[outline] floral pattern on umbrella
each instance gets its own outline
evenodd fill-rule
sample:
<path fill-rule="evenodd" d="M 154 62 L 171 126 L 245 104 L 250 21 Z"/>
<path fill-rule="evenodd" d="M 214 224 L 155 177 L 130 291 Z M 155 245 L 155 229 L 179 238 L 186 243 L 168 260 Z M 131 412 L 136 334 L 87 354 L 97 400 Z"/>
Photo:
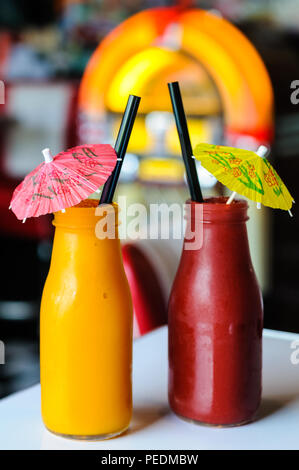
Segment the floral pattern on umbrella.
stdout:
<path fill-rule="evenodd" d="M 273 167 L 267 159 L 259 156 L 254 152 L 225 146 L 205 144 L 200 144 L 195 147 L 194 152 L 195 157 L 199 160 L 204 168 L 214 175 L 217 179 L 231 190 L 236 192 L 252 200 L 274 208 L 278 208 L 288 210 L 292 207 L 293 199 L 283 182 Z"/>
<path fill-rule="evenodd" d="M 12 198 L 10 207 L 20 220 L 66 209 L 77 204 L 94 192 L 104 184 L 114 169 L 117 159 L 116 153 L 110 145 L 102 144 L 96 145 L 83 145 L 72 148 L 65 152 L 61 152 L 53 158 L 50 155 L 48 149 L 44 149 L 45 162 L 42 163 L 31 172 L 15 190 Z"/>

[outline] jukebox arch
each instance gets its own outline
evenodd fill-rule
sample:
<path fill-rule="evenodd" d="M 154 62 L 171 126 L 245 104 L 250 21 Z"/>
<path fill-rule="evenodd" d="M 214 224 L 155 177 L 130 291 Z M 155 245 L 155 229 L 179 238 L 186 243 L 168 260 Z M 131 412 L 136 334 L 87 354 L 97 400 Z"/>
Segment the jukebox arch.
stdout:
<path fill-rule="evenodd" d="M 143 11 L 129 18 L 112 31 L 100 44 L 89 61 L 81 83 L 79 95 L 79 109 L 82 115 L 96 116 L 100 120 L 104 121 L 108 111 L 121 113 L 124 109 L 128 93 L 133 93 L 144 96 L 140 109 L 140 113 L 146 113 L 153 104 L 153 99 L 147 99 L 147 92 L 155 78 L 161 77 L 160 84 L 165 90 L 165 101 L 168 91 L 162 77 L 170 74 L 175 75 L 175 70 L 190 66 L 196 68 L 196 64 L 201 64 L 212 79 L 218 91 L 222 106 L 225 141 L 231 144 L 235 143 L 238 136 L 251 136 L 258 142 L 270 143 L 273 135 L 273 94 L 270 79 L 263 61 L 250 41 L 234 26 L 224 19 L 204 10 L 196 9 L 183 10 L 176 8 L 157 8 Z"/>

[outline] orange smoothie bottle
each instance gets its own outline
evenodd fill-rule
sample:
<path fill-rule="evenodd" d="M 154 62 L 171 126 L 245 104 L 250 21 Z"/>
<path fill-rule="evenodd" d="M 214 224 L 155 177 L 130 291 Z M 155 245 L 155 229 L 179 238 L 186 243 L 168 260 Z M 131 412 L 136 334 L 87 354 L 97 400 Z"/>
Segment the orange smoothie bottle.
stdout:
<path fill-rule="evenodd" d="M 55 214 L 54 223 L 56 228 L 50 270 L 45 284 L 41 306 L 40 337 L 42 415 L 45 426 L 54 433 L 79 439 L 102 439 L 118 435 L 128 428 L 132 411 L 131 365 L 132 361 L 132 305 L 130 291 L 123 267 L 120 245 L 117 232 L 118 206 L 114 204 L 107 206 L 107 210 L 112 211 L 115 222 L 115 238 L 98 239 L 96 235 L 96 225 L 103 216 L 95 216 L 96 201 L 88 200 L 76 206 Z"/>

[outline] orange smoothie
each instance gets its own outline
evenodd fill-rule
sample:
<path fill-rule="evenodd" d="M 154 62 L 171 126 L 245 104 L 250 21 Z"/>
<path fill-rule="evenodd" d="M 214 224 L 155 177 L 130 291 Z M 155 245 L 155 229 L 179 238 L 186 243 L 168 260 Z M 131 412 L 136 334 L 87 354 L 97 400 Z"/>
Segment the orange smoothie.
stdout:
<path fill-rule="evenodd" d="M 116 237 L 112 239 L 98 239 L 94 230 L 101 217 L 94 214 L 97 201 L 88 200 L 62 213 L 55 213 L 54 224 L 56 228 L 50 270 L 45 284 L 41 306 L 40 337 L 42 412 L 44 424 L 52 432 L 76 438 L 96 439 L 112 437 L 126 430 L 131 419 L 132 407 L 131 367 L 132 359 L 132 304 L 129 288 L 123 267 L 120 245 L 117 233 L 117 218 L 118 208 L 115 204 L 107 206 L 116 216 Z"/>

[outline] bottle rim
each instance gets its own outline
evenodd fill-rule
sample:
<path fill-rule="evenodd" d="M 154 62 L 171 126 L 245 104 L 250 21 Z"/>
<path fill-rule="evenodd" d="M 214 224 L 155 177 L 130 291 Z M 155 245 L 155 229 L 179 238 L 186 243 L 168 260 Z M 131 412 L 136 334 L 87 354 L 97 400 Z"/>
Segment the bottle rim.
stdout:
<path fill-rule="evenodd" d="M 185 212 L 187 221 L 191 217 L 193 220 L 195 216 L 195 209 L 198 208 L 198 212 L 199 221 L 206 223 L 239 223 L 246 222 L 249 218 L 247 214 L 248 206 L 248 202 L 244 199 L 234 199 L 230 205 L 226 204 L 228 197 L 220 196 L 218 197 L 209 197 L 205 198 L 203 203 L 190 200 L 190 199 L 186 201 L 186 211 Z M 187 208 L 191 206 L 191 210 Z"/>
<path fill-rule="evenodd" d="M 78 230 L 76 229 L 93 229 L 100 220 L 110 214 L 114 216 L 115 220 L 114 219 L 115 227 L 119 225 L 118 219 L 119 207 L 117 203 L 105 204 L 99 205 L 99 200 L 88 199 L 79 203 L 78 205 L 66 208 L 64 212 L 60 211 L 54 213 L 54 217 L 52 224 L 56 227 Z"/>

